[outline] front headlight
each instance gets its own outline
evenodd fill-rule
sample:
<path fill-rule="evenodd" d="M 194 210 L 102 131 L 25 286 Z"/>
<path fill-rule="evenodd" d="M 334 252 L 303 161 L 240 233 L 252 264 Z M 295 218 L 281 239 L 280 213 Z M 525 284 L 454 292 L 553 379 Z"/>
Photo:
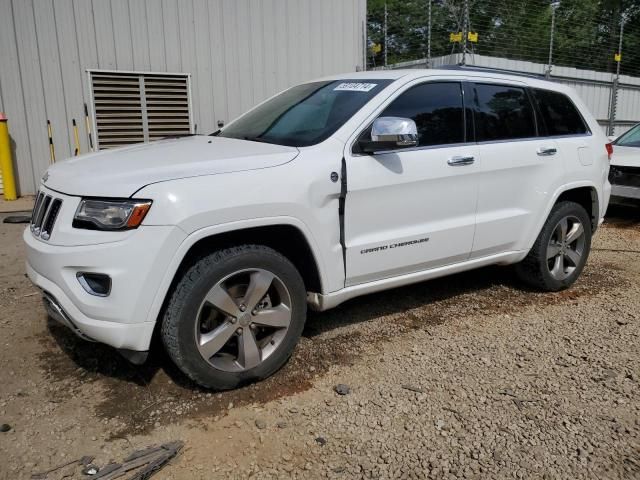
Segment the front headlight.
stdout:
<path fill-rule="evenodd" d="M 152 202 L 149 200 L 105 200 L 83 199 L 80 203 L 75 215 L 73 222 L 73 227 L 78 228 L 104 230 L 123 230 L 136 228 L 140 225 L 151 206 Z"/>

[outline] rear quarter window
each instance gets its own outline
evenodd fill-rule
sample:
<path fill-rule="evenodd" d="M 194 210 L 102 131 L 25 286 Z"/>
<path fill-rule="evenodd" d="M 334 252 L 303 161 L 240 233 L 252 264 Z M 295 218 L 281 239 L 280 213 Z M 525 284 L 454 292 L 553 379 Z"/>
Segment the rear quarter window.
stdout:
<path fill-rule="evenodd" d="M 532 92 L 539 109 L 542 119 L 543 125 L 545 128 L 548 136 L 558 136 L 587 134 L 589 130 L 578 110 L 570 99 L 564 94 L 552 91 L 539 89 L 533 89 Z"/>

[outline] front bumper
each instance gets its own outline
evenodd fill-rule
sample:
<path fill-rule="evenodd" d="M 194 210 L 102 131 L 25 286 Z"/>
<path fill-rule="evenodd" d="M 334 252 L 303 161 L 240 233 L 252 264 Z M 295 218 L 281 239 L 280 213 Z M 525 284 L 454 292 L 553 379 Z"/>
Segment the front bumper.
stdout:
<path fill-rule="evenodd" d="M 46 307 L 50 316 L 68 327 L 83 338 L 107 344 L 119 349 L 142 351 L 148 350 L 156 319 L 151 310 L 161 282 L 174 253 L 184 238 L 183 232 L 178 227 L 164 226 L 143 226 L 115 242 L 68 246 L 53 245 L 33 235 L 28 227 L 23 236 L 26 247 L 26 272 L 32 282 L 43 291 Z M 75 275 L 79 272 L 93 272 L 109 275 L 112 280 L 112 290 L 108 297 L 95 296 L 85 291 Z M 104 232 L 104 239 L 109 239 L 109 232 Z"/>

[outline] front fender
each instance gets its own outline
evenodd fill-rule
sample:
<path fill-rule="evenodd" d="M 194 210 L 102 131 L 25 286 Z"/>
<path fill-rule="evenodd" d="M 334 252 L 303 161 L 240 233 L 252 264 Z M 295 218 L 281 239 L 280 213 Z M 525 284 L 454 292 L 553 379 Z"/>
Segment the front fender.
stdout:
<path fill-rule="evenodd" d="M 282 216 L 273 216 L 275 217 L 258 218 L 232 222 L 200 228 L 188 234 L 175 252 L 170 262 L 159 286 L 145 321 L 152 322 L 156 321 L 180 265 L 192 247 L 200 240 L 217 235 L 251 228 L 282 225 L 294 227 L 302 233 L 310 248 L 322 279 L 326 279 L 326 267 L 320 254 L 320 249 L 309 228 L 303 221 L 294 217 Z"/>

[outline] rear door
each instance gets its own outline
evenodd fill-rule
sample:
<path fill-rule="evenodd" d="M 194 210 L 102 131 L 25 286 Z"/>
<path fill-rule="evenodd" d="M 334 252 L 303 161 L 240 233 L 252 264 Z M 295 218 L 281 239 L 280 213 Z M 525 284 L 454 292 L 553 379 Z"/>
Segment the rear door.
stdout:
<path fill-rule="evenodd" d="M 394 116 L 414 119 L 418 127 L 419 145 L 410 149 L 381 152 L 371 155 L 360 154 L 351 150 L 350 143 L 345 155 L 347 186 L 344 219 L 344 241 L 346 248 L 346 284 L 351 285 L 428 269 L 466 260 L 470 254 L 475 226 L 475 213 L 478 189 L 477 177 L 481 166 L 475 161 L 476 146 L 467 142 L 463 88 L 461 82 L 432 81 L 408 87 L 391 101 L 378 116 Z M 370 128 L 363 131 L 362 136 L 370 135 Z"/>
<path fill-rule="evenodd" d="M 574 180 L 587 179 L 593 178 L 592 169 L 596 156 L 604 153 L 605 149 L 601 142 L 594 146 L 591 133 L 580 113 L 569 97 L 563 93 L 544 89 L 535 88 L 530 91 L 539 111 L 541 130 L 550 138 L 557 142 L 558 148 L 566 167 L 567 178 Z"/>
<path fill-rule="evenodd" d="M 536 121 L 537 111 L 527 87 L 517 83 L 492 83 L 483 81 L 474 84 L 472 88 L 473 104 L 478 155 L 482 166 L 479 183 L 477 226 L 471 257 L 476 258 L 503 252 L 526 249 L 541 211 L 547 203 L 549 196 L 563 183 L 565 175 L 564 162 L 560 159 L 563 153 L 554 139 L 542 136 Z"/>

